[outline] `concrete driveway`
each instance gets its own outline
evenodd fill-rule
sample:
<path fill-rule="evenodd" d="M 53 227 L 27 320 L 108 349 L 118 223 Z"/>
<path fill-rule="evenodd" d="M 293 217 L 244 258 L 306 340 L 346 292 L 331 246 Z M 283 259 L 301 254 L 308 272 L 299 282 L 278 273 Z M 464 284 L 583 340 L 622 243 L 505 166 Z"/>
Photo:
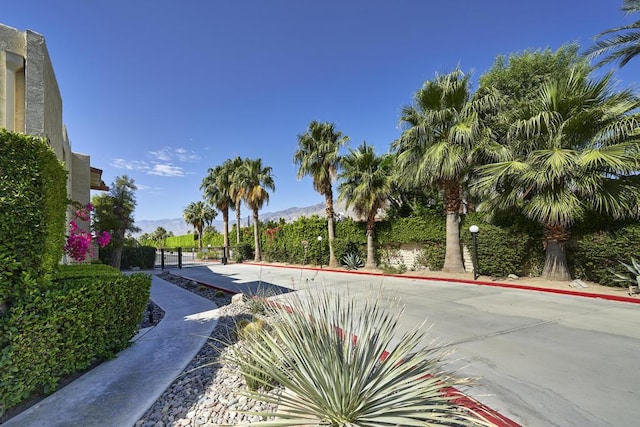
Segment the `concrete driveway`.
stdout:
<path fill-rule="evenodd" d="M 456 351 L 450 358 L 451 364 L 461 376 L 478 377 L 477 384 L 464 392 L 524 426 L 630 426 L 639 424 L 640 378 L 640 305 L 636 304 L 531 291 L 392 277 L 381 277 L 342 273 L 240 264 L 181 270 L 181 274 L 212 283 L 240 283 L 249 288 L 271 284 L 297 290 L 304 294 L 323 285 L 330 289 L 348 290 L 353 297 L 378 289 L 390 295 L 397 292 L 406 307 L 401 323 L 403 328 L 414 328 L 426 320 L 433 325 L 427 340 L 438 338 Z"/>

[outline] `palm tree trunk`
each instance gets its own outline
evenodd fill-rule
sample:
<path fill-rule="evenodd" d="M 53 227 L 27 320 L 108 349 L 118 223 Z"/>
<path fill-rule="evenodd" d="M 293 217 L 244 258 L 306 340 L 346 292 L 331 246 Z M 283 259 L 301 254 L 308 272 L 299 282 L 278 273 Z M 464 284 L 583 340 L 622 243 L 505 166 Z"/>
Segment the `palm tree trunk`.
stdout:
<path fill-rule="evenodd" d="M 545 254 L 545 263 L 542 274 L 543 278 L 548 280 L 571 281 L 571 276 L 568 266 L 565 249 L 565 245 L 569 238 L 570 234 L 569 230 L 560 225 L 550 226 L 552 225 L 544 225 L 543 230 L 546 245 Z"/>
<path fill-rule="evenodd" d="M 258 209 L 253 209 L 254 233 L 255 251 L 254 261 L 259 262 L 262 260 L 261 257 L 261 252 L 259 235 L 258 224 Z"/>
<path fill-rule="evenodd" d="M 239 200 L 235 205 L 236 219 L 236 226 L 237 244 L 240 244 L 240 218 L 241 214 L 240 210 L 241 206 L 240 207 L 241 203 Z"/>
<path fill-rule="evenodd" d="M 459 214 L 461 202 L 460 192 L 461 188 L 457 181 L 450 180 L 443 183 L 443 187 L 446 217 L 446 236 L 445 259 L 443 269 L 444 272 L 464 273 L 465 271 L 462 259 L 462 253 L 460 243 L 460 216 Z"/>
<path fill-rule="evenodd" d="M 328 229 L 329 251 L 329 266 L 334 268 L 338 266 L 338 263 L 334 251 L 333 244 L 335 236 L 334 229 L 334 213 L 332 191 L 330 191 L 325 195 L 326 203 L 326 210 Z"/>
<path fill-rule="evenodd" d="M 464 273 L 465 271 L 463 264 L 460 246 L 459 221 L 459 212 L 447 212 L 446 217 L 446 236 L 445 259 L 443 269 L 444 272 Z"/>
<path fill-rule="evenodd" d="M 376 267 L 375 258 L 374 236 L 375 226 L 375 216 L 371 216 L 373 217 L 368 218 L 367 225 L 367 258 L 365 268 L 370 268 L 372 269 Z"/>

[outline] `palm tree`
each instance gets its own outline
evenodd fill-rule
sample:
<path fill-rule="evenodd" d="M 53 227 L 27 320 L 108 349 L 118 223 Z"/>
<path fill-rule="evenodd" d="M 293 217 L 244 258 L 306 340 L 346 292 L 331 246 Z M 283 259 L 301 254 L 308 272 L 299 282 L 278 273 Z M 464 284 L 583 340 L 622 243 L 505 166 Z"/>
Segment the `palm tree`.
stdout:
<path fill-rule="evenodd" d="M 203 190 L 205 198 L 210 205 L 214 206 L 222 213 L 223 219 L 223 242 L 225 254 L 228 258 L 229 254 L 229 209 L 235 203 L 230 194 L 231 182 L 232 164 L 232 160 L 227 160 L 222 164 L 208 170 L 208 174 L 203 180 L 200 188 Z"/>
<path fill-rule="evenodd" d="M 458 69 L 448 74 L 442 75 L 437 74 L 433 80 L 427 81 L 415 95 L 414 104 L 403 107 L 400 122 L 405 129 L 400 138 L 393 143 L 392 147 L 397 153 L 398 166 L 396 170 L 402 183 L 407 186 L 437 187 L 443 195 L 446 218 L 446 251 L 443 271 L 454 272 L 464 272 L 459 235 L 460 210 L 464 191 L 463 185 L 481 147 L 480 143 L 487 138 L 487 132 L 480 119 L 481 113 L 493 107 L 495 100 L 491 93 L 477 99 L 472 99 L 469 86 L 470 77 Z"/>
<path fill-rule="evenodd" d="M 343 136 L 341 132 L 337 131 L 332 123 L 312 121 L 305 133 L 298 135 L 298 148 L 293 157 L 294 163 L 298 165 L 298 180 L 305 176 L 310 176 L 313 180 L 314 189 L 325 197 L 326 212 L 328 227 L 329 253 L 330 253 L 329 266 L 334 268 L 338 265 L 333 248 L 334 234 L 334 215 L 332 182 L 335 180 L 340 163 L 339 148 L 349 140 L 349 136 Z"/>
<path fill-rule="evenodd" d="M 610 29 L 599 34 L 594 38 L 598 39 L 606 35 L 612 34 L 610 38 L 597 41 L 592 47 L 588 49 L 585 53 L 589 58 L 604 56 L 596 65 L 599 66 L 609 63 L 618 61 L 621 68 L 625 65 L 632 59 L 640 53 L 640 19 L 631 24 Z M 622 10 L 628 15 L 640 11 L 640 0 L 624 0 Z"/>
<path fill-rule="evenodd" d="M 480 167 L 478 188 L 488 193 L 489 207 L 492 211 L 518 206 L 526 216 L 536 221 L 542 226 L 546 250 L 546 256 L 543 277 L 552 280 L 570 280 L 565 250 L 573 224 L 591 210 L 602 212 L 618 218 L 638 215 L 638 203 L 640 199 L 640 187 L 637 173 L 640 168 L 640 146 L 637 141 L 638 117 L 634 112 L 640 104 L 631 91 L 613 93 L 611 73 L 598 80 L 589 80 L 588 71 L 576 69 L 569 76 L 552 80 L 542 85 L 537 96 L 519 120 L 512 125 L 510 152 L 505 160 Z"/>
<path fill-rule="evenodd" d="M 218 213 L 208 205 L 201 201 L 191 203 L 183 210 L 183 216 L 186 222 L 190 225 L 192 225 L 198 234 L 199 245 L 199 249 L 202 249 L 202 233 L 205 226 L 210 225 Z"/>
<path fill-rule="evenodd" d="M 261 254 L 259 234 L 259 219 L 258 212 L 262 207 L 264 203 L 269 201 L 269 195 L 268 190 L 275 191 L 275 186 L 272 174 L 272 168 L 267 166 L 263 167 L 262 160 L 258 159 L 244 159 L 240 182 L 244 190 L 244 201 L 253 212 L 255 252 L 254 260 L 258 262 L 262 260 Z"/>
<path fill-rule="evenodd" d="M 237 157 L 230 161 L 228 167 L 230 170 L 229 194 L 234 203 L 232 209 L 234 209 L 236 214 L 236 230 L 237 244 L 240 244 L 240 232 L 241 210 L 241 204 L 244 197 L 245 189 L 242 184 L 243 178 L 241 175 L 243 172 L 243 166 L 244 160 L 239 157 Z"/>
<path fill-rule="evenodd" d="M 376 156 L 372 147 L 363 142 L 356 150 L 350 149 L 349 154 L 342 158 L 342 171 L 339 175 L 339 200 L 345 200 L 347 209 L 352 205 L 356 213 L 367 220 L 367 257 L 365 268 L 375 268 L 374 232 L 375 228 L 375 217 L 378 211 L 386 206 L 392 190 L 392 183 L 391 172 L 393 159 L 390 155 Z"/>

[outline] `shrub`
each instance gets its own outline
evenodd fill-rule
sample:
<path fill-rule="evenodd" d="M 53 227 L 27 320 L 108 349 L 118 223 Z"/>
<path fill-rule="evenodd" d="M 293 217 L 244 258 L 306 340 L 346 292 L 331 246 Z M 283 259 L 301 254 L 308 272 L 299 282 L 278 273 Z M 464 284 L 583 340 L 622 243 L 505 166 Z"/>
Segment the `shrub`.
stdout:
<path fill-rule="evenodd" d="M 567 258 L 574 271 L 575 276 L 596 282 L 605 285 L 618 286 L 610 270 L 624 275 L 627 271 L 618 261 L 633 258 L 640 259 L 640 225 L 632 223 L 612 224 L 609 229 L 594 231 L 588 231 L 582 234 L 575 234 L 567 251 Z"/>
<path fill-rule="evenodd" d="M 272 425 L 373 425 L 372 420 L 376 420 L 378 425 L 423 425 L 428 423 L 454 425 L 486 424 L 456 405 L 443 389 L 461 380 L 441 376 L 437 364 L 443 356 L 438 351 L 423 345 L 424 333 L 418 329 L 399 335 L 399 322 L 402 311 L 398 299 L 374 295 L 364 301 L 356 301 L 343 294 L 332 293 L 324 288 L 308 295 L 289 294 L 285 301 L 291 309 L 283 309 L 273 306 L 268 307 L 279 320 L 272 323 L 269 330 L 263 329 L 246 337 L 241 346 L 234 346 L 229 357 L 253 383 L 251 388 L 242 394 L 258 400 L 279 405 L 278 413 L 263 412 L 259 415 L 279 417 Z M 275 381 L 287 390 L 276 396 L 252 388 L 269 387 Z M 367 322 L 362 322 L 361 313 L 367 313 Z M 380 419 L 382 413 L 385 421 Z"/>
<path fill-rule="evenodd" d="M 421 266 L 427 267 L 428 269 L 433 271 L 442 270 L 445 258 L 445 243 L 441 242 L 426 242 L 416 259 L 416 263 Z"/>
<path fill-rule="evenodd" d="M 46 274 L 51 272 L 61 259 L 63 252 L 65 229 L 65 214 L 67 205 L 66 182 L 66 172 L 63 166 L 57 159 L 51 147 L 42 139 L 27 135 L 10 132 L 0 128 L 0 256 L 13 259 L 9 264 L 0 263 L 0 271 L 8 267 L 16 270 L 0 272 L 7 279 L 0 294 L 0 300 L 11 300 L 11 295 L 24 290 L 18 282 L 25 283 L 23 279 L 30 278 L 40 283 Z M 19 261 L 18 266 L 13 261 Z"/>
<path fill-rule="evenodd" d="M 343 264 L 347 269 L 348 270 L 356 270 L 363 267 L 364 263 L 360 257 L 357 253 L 349 253 L 343 257 Z"/>
<path fill-rule="evenodd" d="M 89 269 L 103 266 L 83 265 L 63 268 L 60 276 L 47 286 L 38 285 L 29 288 L 20 300 L 15 301 L 13 305 L 6 313 L 0 331 L 3 343 L 0 359 L 0 413 L 24 400 L 34 393 L 49 393 L 54 391 L 60 378 L 86 368 L 93 362 L 113 357 L 117 352 L 128 346 L 130 338 L 134 335 L 149 298 L 151 279 L 149 275 L 137 274 L 125 276 L 100 268 L 94 277 L 87 274 Z M 74 267 L 80 268 L 77 274 L 69 271 Z"/>
<path fill-rule="evenodd" d="M 472 224 L 478 225 L 480 229 L 477 237 L 478 241 L 478 269 L 482 274 L 497 277 L 505 277 L 509 274 L 522 274 L 524 261 L 529 243 L 529 238 L 527 234 L 521 231 L 515 226 L 501 227 L 487 223 L 480 213 L 466 215 L 461 225 L 461 240 L 472 252 L 472 237 L 468 229 Z"/>
<path fill-rule="evenodd" d="M 249 244 L 241 243 L 234 246 L 233 251 L 233 258 L 235 262 L 241 262 L 245 260 L 253 258 L 253 248 Z"/>
<path fill-rule="evenodd" d="M 125 246 L 122 248 L 121 269 L 125 270 L 134 267 L 138 267 L 142 269 L 153 269 L 155 264 L 156 252 L 156 248 L 149 246 Z M 113 249 L 109 246 L 104 248 L 100 248 L 99 255 L 100 260 L 105 263 L 108 263 L 111 258 L 111 254 Z"/>

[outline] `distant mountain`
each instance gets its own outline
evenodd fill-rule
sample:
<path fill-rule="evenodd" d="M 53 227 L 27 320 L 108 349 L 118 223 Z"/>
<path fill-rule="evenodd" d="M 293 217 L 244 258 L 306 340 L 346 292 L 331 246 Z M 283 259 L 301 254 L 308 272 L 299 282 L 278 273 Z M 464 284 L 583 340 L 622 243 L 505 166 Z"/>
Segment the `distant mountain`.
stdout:
<path fill-rule="evenodd" d="M 309 217 L 313 215 L 325 217 L 325 203 L 321 203 L 306 207 L 292 207 L 281 211 L 260 213 L 260 221 L 272 220 L 276 221 L 282 218 L 287 222 L 292 222 L 302 216 Z M 136 220 L 135 225 L 143 231 L 133 234 L 136 237 L 144 233 L 152 233 L 157 227 L 162 227 L 176 235 L 183 235 L 194 229 L 181 218 L 173 219 L 147 220 Z M 337 214 L 355 218 L 355 214 L 351 211 L 347 212 L 344 203 L 335 203 L 334 209 Z M 220 220 L 214 220 L 212 225 L 220 232 L 224 223 Z M 230 226 L 235 223 L 235 214 L 230 211 Z M 244 227 L 248 218 L 245 209 L 242 220 Z"/>

